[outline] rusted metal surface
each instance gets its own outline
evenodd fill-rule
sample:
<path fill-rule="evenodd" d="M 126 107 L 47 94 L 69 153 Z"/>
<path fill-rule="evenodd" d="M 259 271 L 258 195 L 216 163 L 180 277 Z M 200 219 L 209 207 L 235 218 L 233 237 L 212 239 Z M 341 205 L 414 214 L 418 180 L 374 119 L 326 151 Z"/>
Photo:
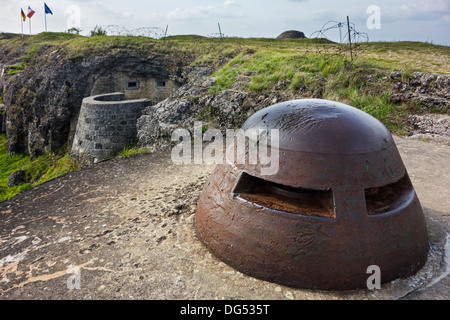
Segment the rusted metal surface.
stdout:
<path fill-rule="evenodd" d="M 258 165 L 229 163 L 218 166 L 205 187 L 198 203 L 195 225 L 198 238 L 220 259 L 238 270 L 258 278 L 297 288 L 340 290 L 366 288 L 367 268 L 372 265 L 380 266 L 382 283 L 410 276 L 419 270 L 425 262 L 428 251 L 427 227 L 421 207 L 401 158 L 390 133 L 378 120 L 355 108 L 340 103 L 323 100 L 295 100 L 274 105 L 257 112 L 246 121 L 242 128 L 279 129 L 279 170 L 275 175 L 261 176 Z"/>

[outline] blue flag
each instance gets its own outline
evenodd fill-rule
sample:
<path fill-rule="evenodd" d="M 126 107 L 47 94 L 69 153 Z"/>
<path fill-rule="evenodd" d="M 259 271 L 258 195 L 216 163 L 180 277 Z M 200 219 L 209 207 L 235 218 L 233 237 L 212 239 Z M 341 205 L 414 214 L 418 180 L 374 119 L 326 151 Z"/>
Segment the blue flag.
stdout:
<path fill-rule="evenodd" d="M 51 10 L 46 4 L 44 1 L 44 4 L 45 14 L 52 14 L 53 15 L 52 11 Z"/>

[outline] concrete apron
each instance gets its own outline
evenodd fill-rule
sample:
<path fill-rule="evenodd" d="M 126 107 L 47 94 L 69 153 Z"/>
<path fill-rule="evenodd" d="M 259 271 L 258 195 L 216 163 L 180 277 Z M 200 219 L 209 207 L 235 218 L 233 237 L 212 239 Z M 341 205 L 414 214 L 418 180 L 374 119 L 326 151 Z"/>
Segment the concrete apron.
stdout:
<path fill-rule="evenodd" d="M 395 140 L 425 213 L 430 237 L 430 250 L 426 264 L 418 273 L 407 279 L 399 279 L 381 286 L 380 290 L 336 291 L 299 290 L 259 280 L 236 271 L 213 256 L 196 238 L 193 225 L 197 198 L 214 166 L 210 165 L 173 166 L 168 152 L 107 161 L 69 174 L 32 189 L 0 205 L 0 299 L 277 299 L 448 299 L 450 252 L 450 198 L 447 184 L 450 179 L 449 169 L 446 164 L 450 158 L 450 146 L 397 138 Z"/>

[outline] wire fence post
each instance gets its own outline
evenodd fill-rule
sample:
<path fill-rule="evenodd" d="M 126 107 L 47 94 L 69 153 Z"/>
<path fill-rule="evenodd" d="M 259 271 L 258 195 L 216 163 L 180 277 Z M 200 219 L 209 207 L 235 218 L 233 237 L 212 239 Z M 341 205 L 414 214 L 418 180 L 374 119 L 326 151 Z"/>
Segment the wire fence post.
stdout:
<path fill-rule="evenodd" d="M 221 30 L 220 23 L 218 23 L 219 33 L 221 40 L 222 42 L 223 40 L 223 38 Z"/>
<path fill-rule="evenodd" d="M 164 45 L 166 41 L 166 39 L 168 29 L 168 25 L 166 25 L 166 27 L 164 35 Z"/>
<path fill-rule="evenodd" d="M 350 49 L 351 57 L 351 61 L 353 61 L 352 47 L 351 38 L 351 30 L 350 25 L 349 16 L 347 16 L 347 20 L 348 32 L 349 41 Z"/>

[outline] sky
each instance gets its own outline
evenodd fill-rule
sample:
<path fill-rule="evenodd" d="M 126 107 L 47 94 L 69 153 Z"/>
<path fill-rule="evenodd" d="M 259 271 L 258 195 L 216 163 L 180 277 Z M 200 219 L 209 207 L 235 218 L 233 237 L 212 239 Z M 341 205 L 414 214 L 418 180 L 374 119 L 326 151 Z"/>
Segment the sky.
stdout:
<path fill-rule="evenodd" d="M 86 35 L 96 26 L 106 26 L 115 25 L 124 27 L 129 30 L 145 27 L 151 28 L 155 27 L 163 31 L 167 28 L 167 35 L 194 34 L 208 36 L 218 33 L 218 23 L 224 36 L 274 38 L 286 30 L 296 30 L 304 32 L 307 37 L 323 27 L 327 21 L 344 22 L 348 16 L 355 25 L 356 31 L 367 33 L 370 41 L 421 41 L 450 46 L 450 0 L 294 0 L 200 0 L 196 1 L 186 0 L 97 0 L 45 0 L 54 15 L 44 14 L 44 0 L 0 0 L 0 32 L 8 32 L 21 33 L 20 8 L 27 14 L 29 5 L 37 13 L 31 18 L 31 33 L 36 34 L 45 31 L 45 15 L 47 22 L 47 31 L 61 32 L 73 27 L 81 29 L 81 34 Z M 339 41 L 339 29 L 333 29 L 325 34 L 332 41 Z M 24 33 L 28 34 L 30 30 L 28 18 L 23 24 Z"/>

